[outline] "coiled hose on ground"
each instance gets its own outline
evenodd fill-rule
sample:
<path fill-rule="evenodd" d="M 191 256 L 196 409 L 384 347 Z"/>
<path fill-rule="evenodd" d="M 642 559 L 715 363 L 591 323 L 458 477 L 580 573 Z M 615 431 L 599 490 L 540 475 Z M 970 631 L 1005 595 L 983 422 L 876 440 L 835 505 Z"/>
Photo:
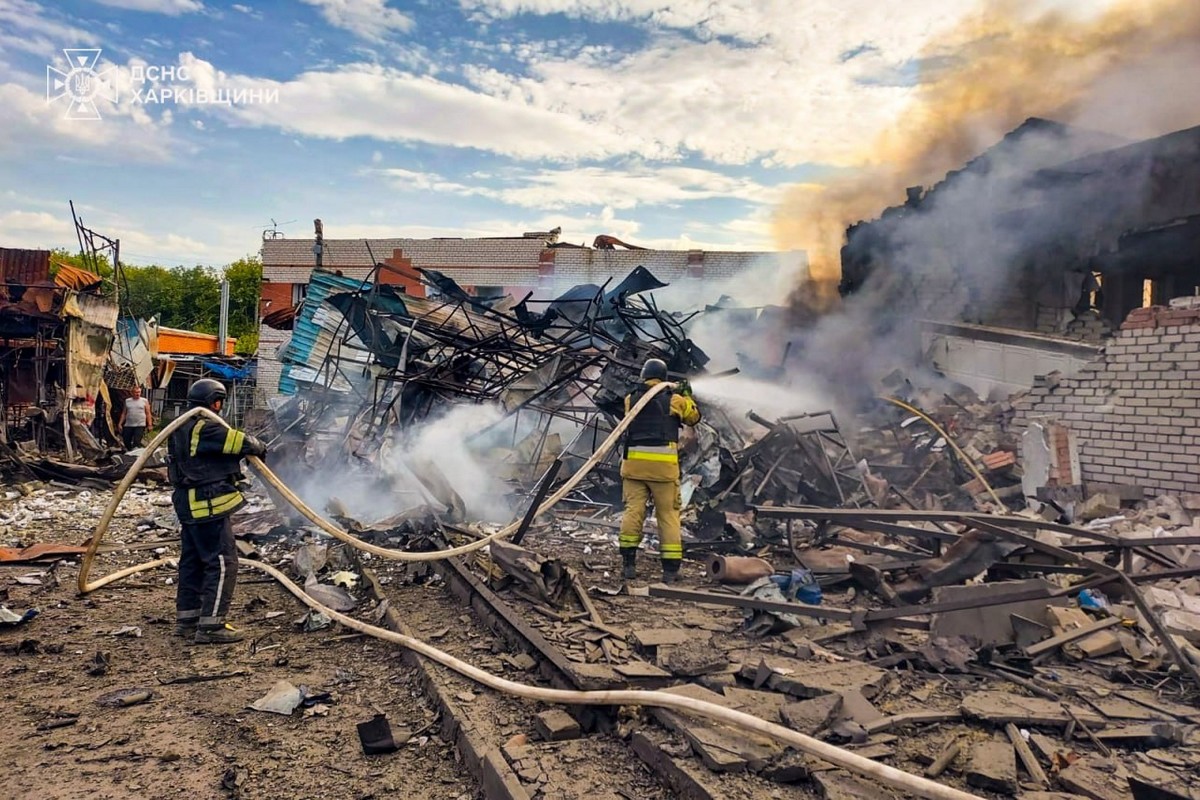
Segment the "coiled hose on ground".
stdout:
<path fill-rule="evenodd" d="M 623 690 L 591 691 L 558 690 L 519 683 L 496 676 L 419 640 L 357 620 L 321 604 L 279 570 L 262 562 L 240 559 L 242 565 L 267 573 L 303 604 L 322 613 L 349 629 L 405 647 L 494 690 L 540 702 L 573 705 L 620 705 L 660 707 L 696 715 L 745 730 L 763 734 L 834 765 L 928 800 L 978 800 L 982 798 L 871 760 L 857 754 L 743 712 L 663 691 Z M 98 548 L 123 497 L 151 455 L 177 429 L 192 417 L 203 414 L 224 425 L 225 421 L 208 409 L 196 408 L 177 418 L 154 438 L 121 481 L 98 524 L 82 560 L 78 581 L 79 592 L 88 593 L 133 574 L 168 564 L 173 559 L 165 558 L 126 568 L 89 583 L 88 577 Z M 249 457 L 248 462 L 285 500 L 326 533 L 358 549 L 390 560 L 409 561 L 438 560 L 468 553 L 515 532 L 519 524 L 514 523 L 489 536 L 466 545 L 435 552 L 411 553 L 383 548 L 363 542 L 322 517 L 294 494 L 259 458 Z M 635 416 L 657 394 L 674 386 L 663 382 L 647 392 L 583 467 L 539 507 L 538 514 L 546 512 L 574 488 L 617 442 Z"/>

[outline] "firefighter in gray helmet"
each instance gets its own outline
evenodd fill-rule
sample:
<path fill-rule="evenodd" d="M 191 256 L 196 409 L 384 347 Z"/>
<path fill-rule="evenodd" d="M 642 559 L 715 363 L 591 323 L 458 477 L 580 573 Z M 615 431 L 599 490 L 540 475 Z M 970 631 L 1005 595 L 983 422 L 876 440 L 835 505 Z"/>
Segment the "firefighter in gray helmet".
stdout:
<path fill-rule="evenodd" d="M 266 456 L 267 446 L 253 437 L 198 414 L 173 432 L 168 441 L 168 474 L 173 487 L 173 505 L 182 526 L 176 605 L 177 622 L 175 632 L 200 644 L 221 644 L 242 641 L 243 634 L 225 622 L 236 583 L 238 559 L 230 516 L 246 503 L 238 484 L 242 481 L 241 460 L 246 455 Z M 214 379 L 200 379 L 188 391 L 189 404 L 219 412 L 226 397 L 225 386 Z"/>
<path fill-rule="evenodd" d="M 677 582 L 683 553 L 681 522 L 681 493 L 678 442 L 681 423 L 692 427 L 700 421 L 701 415 L 686 381 L 681 381 L 673 393 L 664 392 L 657 394 L 632 422 L 626 433 L 621 471 L 625 507 L 619 531 L 619 547 L 623 562 L 623 576 L 627 581 L 636 578 L 636 557 L 641 541 L 648 503 L 653 503 L 658 524 L 663 582 Z M 651 358 L 644 363 L 640 375 L 642 386 L 624 398 L 625 414 L 654 386 L 668 378 L 667 366 L 661 359 Z"/>

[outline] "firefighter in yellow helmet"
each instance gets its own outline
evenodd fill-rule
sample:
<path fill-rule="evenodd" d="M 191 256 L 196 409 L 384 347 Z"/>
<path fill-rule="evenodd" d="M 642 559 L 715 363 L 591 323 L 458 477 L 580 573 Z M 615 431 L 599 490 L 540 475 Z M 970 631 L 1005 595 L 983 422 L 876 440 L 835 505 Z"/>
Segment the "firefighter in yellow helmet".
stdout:
<path fill-rule="evenodd" d="M 636 578 L 636 556 L 642 537 L 648 502 L 654 503 L 659 533 L 664 583 L 677 582 L 683 552 L 680 520 L 681 502 L 678 445 L 680 425 L 695 426 L 702 416 L 685 383 L 682 389 L 673 393 L 661 392 L 641 411 L 627 430 L 621 471 L 625 507 L 619 534 L 619 546 L 623 561 L 623 576 L 627 581 Z M 651 358 L 644 363 L 640 376 L 645 385 L 625 398 L 625 414 L 629 411 L 651 387 L 667 379 L 666 362 Z"/>

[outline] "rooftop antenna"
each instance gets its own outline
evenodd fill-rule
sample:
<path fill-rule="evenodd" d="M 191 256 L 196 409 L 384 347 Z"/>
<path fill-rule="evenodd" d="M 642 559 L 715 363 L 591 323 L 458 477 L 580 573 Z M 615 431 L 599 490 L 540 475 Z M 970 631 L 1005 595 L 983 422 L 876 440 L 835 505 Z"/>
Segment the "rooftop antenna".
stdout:
<path fill-rule="evenodd" d="M 270 222 L 271 224 L 269 228 L 265 226 L 255 226 L 262 227 L 262 237 L 263 241 L 272 240 L 284 239 L 286 235 L 278 228 L 297 222 L 293 220 L 280 223 L 271 217 Z"/>

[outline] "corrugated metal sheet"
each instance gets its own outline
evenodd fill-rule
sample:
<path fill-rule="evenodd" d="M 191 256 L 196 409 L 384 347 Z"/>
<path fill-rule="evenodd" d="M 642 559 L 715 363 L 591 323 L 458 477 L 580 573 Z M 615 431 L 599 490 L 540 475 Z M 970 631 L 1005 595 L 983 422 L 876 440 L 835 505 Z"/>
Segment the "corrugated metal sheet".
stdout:
<path fill-rule="evenodd" d="M 72 291 L 67 291 L 62 310 L 62 316 L 67 317 L 77 318 L 111 331 L 115 331 L 118 317 L 118 308 L 117 303 L 108 298 L 97 295 L 76 293 Z"/>
<path fill-rule="evenodd" d="M 282 394 L 294 394 L 297 389 L 297 376 L 293 374 L 294 368 L 301 365 L 308 365 L 310 359 L 319 355 L 318 365 L 329 348 L 329 339 L 318 345 L 322 332 L 322 317 L 318 316 L 324 300 L 334 294 L 358 290 L 363 284 L 362 280 L 338 275 L 324 270 L 314 270 L 310 278 L 304 302 L 295 320 L 291 338 L 279 351 L 279 358 L 284 364 L 280 379 L 279 390 Z"/>
<path fill-rule="evenodd" d="M 58 269 L 54 277 L 55 284 L 62 287 L 79 291 L 84 291 L 101 285 L 103 280 L 100 276 L 85 270 L 79 269 L 67 264 L 58 264 Z"/>
<path fill-rule="evenodd" d="M 0 281 L 22 285 L 32 285 L 50 282 L 50 251 L 6 248 L 0 248 Z"/>

